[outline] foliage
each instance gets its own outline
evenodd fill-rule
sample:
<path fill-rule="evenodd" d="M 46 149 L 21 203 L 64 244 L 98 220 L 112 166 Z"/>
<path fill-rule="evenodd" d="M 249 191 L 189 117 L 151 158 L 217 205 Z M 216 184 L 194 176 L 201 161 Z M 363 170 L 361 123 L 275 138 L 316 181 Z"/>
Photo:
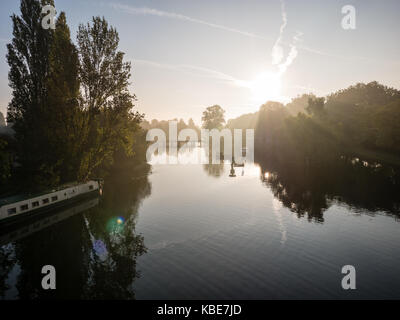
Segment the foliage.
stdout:
<path fill-rule="evenodd" d="M 144 135 L 140 127 L 143 115 L 133 110 L 135 98 L 129 91 L 131 64 L 124 61 L 124 53 L 118 50 L 119 38 L 117 31 L 109 26 L 105 18 L 94 17 L 91 24 L 78 26 L 77 47 L 71 42 L 70 31 L 63 11 L 57 18 L 55 30 L 44 30 L 41 25 L 41 5 L 50 4 L 54 5 L 53 1 L 21 0 L 21 16 L 13 15 L 13 41 L 8 46 L 7 60 L 10 66 L 9 79 L 13 94 L 8 110 L 8 120 L 15 132 L 17 162 L 20 164 L 19 177 L 29 177 L 27 188 L 35 186 L 52 186 L 64 182 L 76 180 L 83 181 L 92 177 L 106 176 L 117 158 L 139 163 L 146 160 L 136 155 L 135 149 L 142 151 L 146 144 Z"/>
<path fill-rule="evenodd" d="M 6 122 L 4 116 L 2 112 L 0 112 L 0 127 L 2 127 L 6 126 Z"/>
<path fill-rule="evenodd" d="M 46 140 L 49 147 L 48 154 L 49 163 L 45 165 L 49 167 L 53 166 L 55 173 L 60 181 L 72 181 L 77 178 L 76 174 L 77 170 L 81 165 L 81 156 L 84 151 L 84 141 L 86 141 L 88 134 L 88 120 L 87 113 L 80 106 L 80 92 L 78 51 L 70 39 L 70 31 L 67 25 L 65 14 L 62 12 L 58 18 L 50 51 L 49 66 L 49 73 L 46 84 L 48 92 L 47 97 L 47 109 L 43 116 L 46 124 Z"/>
<path fill-rule="evenodd" d="M 128 87 L 131 67 L 130 63 L 123 61 L 124 53 L 118 50 L 119 38 L 118 33 L 113 27 L 109 27 L 105 18 L 93 17 L 92 24 L 80 25 L 77 38 L 79 50 L 80 68 L 80 77 L 83 94 L 83 109 L 89 113 L 89 134 L 83 161 L 79 176 L 84 179 L 94 174 L 102 174 L 102 166 L 112 164 L 115 152 L 122 150 L 128 155 L 132 155 L 134 135 L 143 116 L 137 112 L 133 112 L 135 96 L 130 94 Z"/>
<path fill-rule="evenodd" d="M 368 84 L 358 84 L 332 94 L 325 98 L 308 95 L 308 105 L 305 109 L 307 114 L 298 112 L 297 116 L 292 116 L 288 108 L 279 103 L 269 102 L 261 107 L 258 113 L 258 122 L 256 126 L 256 152 L 280 159 L 284 162 L 295 161 L 309 165 L 325 166 L 334 162 L 342 155 L 355 155 L 364 149 L 376 151 L 376 159 L 383 158 L 382 152 L 400 156 L 399 142 L 400 126 L 400 106 L 399 91 L 372 82 Z M 303 100 L 307 97 L 303 96 Z"/>
<path fill-rule="evenodd" d="M 160 120 L 154 119 L 149 122 L 145 120 L 141 123 L 141 127 L 147 132 L 148 130 L 155 129 L 161 129 L 166 135 L 168 141 L 169 138 L 169 129 L 170 121 L 177 121 L 178 122 L 177 126 L 178 133 L 182 130 L 187 129 L 191 129 L 195 130 L 199 138 L 200 134 L 200 128 L 194 123 L 193 119 L 190 118 L 187 124 L 185 122 L 182 118 L 178 121 L 178 119 L 169 120 L 169 121 L 165 120 Z"/>
<path fill-rule="evenodd" d="M 8 143 L 8 142 L 1 138 L 0 139 L 0 183 L 3 184 L 7 182 L 10 177 L 11 173 L 12 158 L 10 153 L 7 147 Z"/>
<path fill-rule="evenodd" d="M 226 127 L 230 129 L 254 129 L 257 123 L 258 119 L 258 112 L 254 113 L 251 113 L 243 115 L 237 118 L 228 120 Z"/>
<path fill-rule="evenodd" d="M 203 128 L 211 130 L 212 129 L 222 129 L 224 122 L 225 124 L 225 120 L 224 116 L 225 112 L 219 105 L 213 105 L 215 106 L 208 107 L 203 113 L 202 121 L 203 123 Z"/>
<path fill-rule="evenodd" d="M 318 97 L 312 98 L 310 97 L 308 101 L 308 105 L 306 108 L 307 113 L 313 116 L 320 117 L 324 114 L 324 110 L 325 98 L 316 98 Z"/>
<path fill-rule="evenodd" d="M 23 169 L 22 175 L 32 177 L 31 181 L 37 181 L 39 176 L 47 176 L 50 180 L 53 167 L 49 159 L 50 149 L 47 139 L 47 124 L 45 118 L 48 107 L 46 100 L 48 92 L 46 83 L 50 65 L 49 60 L 51 44 L 53 37 L 53 31 L 44 30 L 41 25 L 41 9 L 43 4 L 54 4 L 52 1 L 21 0 L 21 16 L 12 15 L 13 27 L 13 38 L 12 43 L 7 45 L 7 61 L 10 66 L 9 77 L 9 83 L 12 90 L 12 99 L 8 107 L 8 122 L 12 124 L 15 132 L 15 137 L 18 142 L 18 159 Z"/>
<path fill-rule="evenodd" d="M 306 113 L 306 110 L 309 104 L 309 100 L 311 99 L 315 99 L 316 97 L 314 94 L 310 93 L 308 94 L 304 94 L 293 99 L 292 100 L 292 101 L 285 106 L 288 111 L 292 116 L 296 116 L 300 113 Z"/>

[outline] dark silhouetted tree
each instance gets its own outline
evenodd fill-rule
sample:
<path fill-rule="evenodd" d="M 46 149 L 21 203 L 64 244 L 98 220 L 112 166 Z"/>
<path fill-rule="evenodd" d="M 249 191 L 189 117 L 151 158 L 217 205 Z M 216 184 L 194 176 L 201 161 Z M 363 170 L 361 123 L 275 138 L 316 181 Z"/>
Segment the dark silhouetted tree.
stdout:
<path fill-rule="evenodd" d="M 110 27 L 104 18 L 94 17 L 91 24 L 80 25 L 77 38 L 79 50 L 81 86 L 83 90 L 83 106 L 89 113 L 89 134 L 83 164 L 80 171 L 80 177 L 86 178 L 95 174 L 102 174 L 103 167 L 110 166 L 113 162 L 115 153 L 122 149 L 128 155 L 133 153 L 134 134 L 138 129 L 143 115 L 133 111 L 135 96 L 130 93 L 128 87 L 131 74 L 131 64 L 124 61 L 124 52 L 118 51 L 119 37 L 116 29 Z"/>
<path fill-rule="evenodd" d="M 50 146 L 51 162 L 56 165 L 55 170 L 61 181 L 73 181 L 78 178 L 77 174 L 81 167 L 82 155 L 84 152 L 84 144 L 88 137 L 88 113 L 81 108 L 80 103 L 79 61 L 77 49 L 71 40 L 69 27 L 67 25 L 65 13 L 61 12 L 56 22 L 56 27 L 50 51 L 49 66 L 49 75 L 46 83 L 48 92 L 47 97 L 48 110 L 45 114 L 48 129 L 47 131 L 48 135 L 47 140 Z"/>
<path fill-rule="evenodd" d="M 22 0 L 20 5 L 21 13 L 20 17 L 14 14 L 11 18 L 13 23 L 13 36 L 12 43 L 7 45 L 7 60 L 10 67 L 9 76 L 9 84 L 12 90 L 12 99 L 8 108 L 8 122 L 12 123 L 18 145 L 18 159 L 25 173 L 34 178 L 29 181 L 35 181 L 37 176 L 46 176 L 48 181 L 52 180 L 54 168 L 48 165 L 49 161 L 50 147 L 46 138 L 48 135 L 47 131 L 48 127 L 44 115 L 48 112 L 47 97 L 48 92 L 46 83 L 49 72 L 49 56 L 54 30 L 44 30 L 41 25 L 42 15 L 41 16 L 42 5 L 49 4 L 54 5 L 53 1 Z"/>

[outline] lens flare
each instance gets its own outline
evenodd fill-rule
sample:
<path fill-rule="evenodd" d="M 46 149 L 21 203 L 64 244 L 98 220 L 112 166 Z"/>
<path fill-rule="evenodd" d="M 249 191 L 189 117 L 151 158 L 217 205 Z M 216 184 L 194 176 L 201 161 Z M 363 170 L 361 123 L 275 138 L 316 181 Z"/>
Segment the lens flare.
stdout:
<path fill-rule="evenodd" d="M 122 217 L 115 217 L 111 219 L 110 219 L 107 224 L 107 229 L 109 233 L 119 233 L 123 231 L 125 223 L 125 219 Z"/>

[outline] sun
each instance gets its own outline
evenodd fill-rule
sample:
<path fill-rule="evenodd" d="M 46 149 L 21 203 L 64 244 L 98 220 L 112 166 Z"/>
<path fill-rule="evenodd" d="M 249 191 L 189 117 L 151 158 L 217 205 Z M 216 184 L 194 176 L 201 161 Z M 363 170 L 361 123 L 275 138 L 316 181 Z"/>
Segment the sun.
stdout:
<path fill-rule="evenodd" d="M 260 74 L 252 81 L 248 82 L 248 87 L 252 93 L 252 98 L 258 103 L 264 103 L 269 100 L 279 100 L 281 93 L 281 79 L 279 74 L 269 72 L 265 72 Z"/>
<path fill-rule="evenodd" d="M 252 100 L 258 104 L 266 103 L 269 100 L 280 100 L 281 94 L 281 89 L 282 87 L 280 74 L 276 73 L 268 72 L 262 72 L 251 81 L 242 82 L 243 85 L 251 90 Z"/>

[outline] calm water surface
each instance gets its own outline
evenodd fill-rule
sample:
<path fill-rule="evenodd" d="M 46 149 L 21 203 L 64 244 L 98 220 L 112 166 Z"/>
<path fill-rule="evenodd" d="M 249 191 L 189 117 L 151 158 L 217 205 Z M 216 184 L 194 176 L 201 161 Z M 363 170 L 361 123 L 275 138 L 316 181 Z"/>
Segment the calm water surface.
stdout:
<path fill-rule="evenodd" d="M 150 175 L 122 185 L 111 185 L 100 203 L 94 199 L 41 220 L 42 227 L 36 230 L 33 225 L 3 233 L 0 238 L 0 297 L 7 299 L 27 298 L 146 299 L 271 299 L 400 298 L 400 227 L 398 219 L 398 202 L 392 197 L 399 189 L 390 185 L 392 177 L 383 174 L 383 180 L 364 166 L 350 170 L 367 170 L 365 174 L 358 171 L 355 185 L 333 187 L 337 181 L 316 188 L 290 177 L 287 170 L 281 174 L 267 171 L 264 165 L 249 165 L 235 170 L 236 177 L 230 177 L 231 165 L 154 165 Z M 57 272 L 57 291 L 47 292 L 40 289 L 42 265 L 55 265 Z M 341 268 L 345 265 L 354 265 L 357 272 L 357 290 L 344 291 L 341 287 Z M 367 189 L 355 191 L 359 184 Z"/>

